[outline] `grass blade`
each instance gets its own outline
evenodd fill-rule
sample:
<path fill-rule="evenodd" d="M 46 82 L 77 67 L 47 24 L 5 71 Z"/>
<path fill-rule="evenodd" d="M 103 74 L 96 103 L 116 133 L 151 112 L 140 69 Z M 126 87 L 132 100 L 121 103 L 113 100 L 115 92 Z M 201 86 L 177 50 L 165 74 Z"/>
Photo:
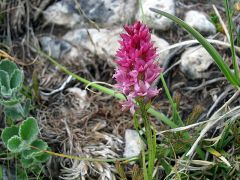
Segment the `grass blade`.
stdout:
<path fill-rule="evenodd" d="M 228 28 L 230 40 L 232 57 L 232 62 L 234 70 L 235 76 L 238 81 L 239 84 L 240 80 L 239 68 L 236 56 L 236 52 L 234 46 L 234 40 L 233 36 L 234 26 L 232 19 L 232 13 L 230 9 L 228 0 L 224 0 L 224 2 L 226 13 L 227 18 L 228 22 Z"/>

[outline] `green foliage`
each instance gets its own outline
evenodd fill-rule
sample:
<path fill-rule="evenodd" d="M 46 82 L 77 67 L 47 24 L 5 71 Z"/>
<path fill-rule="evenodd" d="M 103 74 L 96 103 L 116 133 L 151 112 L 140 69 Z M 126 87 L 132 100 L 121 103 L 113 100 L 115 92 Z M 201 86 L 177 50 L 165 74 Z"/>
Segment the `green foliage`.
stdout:
<path fill-rule="evenodd" d="M 27 168 L 46 162 L 49 158 L 49 154 L 45 153 L 44 151 L 48 149 L 48 147 L 47 143 L 40 139 L 37 139 L 38 132 L 39 130 L 36 119 L 30 117 L 23 121 L 19 127 L 15 126 L 8 127 L 4 129 L 1 135 L 2 141 L 3 139 L 4 144 L 11 153 L 16 153 L 21 156 L 21 163 L 23 167 Z"/>
<path fill-rule="evenodd" d="M 15 93 L 20 89 L 23 82 L 23 72 L 20 70 L 18 68 L 14 62 L 8 60 L 4 60 L 0 62 L 0 95 L 4 98 L 9 98 L 14 97 Z"/>
<path fill-rule="evenodd" d="M 12 127 L 8 127 L 4 129 L 2 133 L 1 138 L 2 139 L 5 146 L 7 146 L 8 140 L 12 137 L 16 135 L 18 135 L 19 129 L 17 126 L 10 126 Z"/>
<path fill-rule="evenodd" d="M 17 153 L 22 151 L 23 142 L 20 137 L 19 137 L 16 135 L 12 136 L 8 141 L 7 146 L 8 150 L 14 153 Z"/>
<path fill-rule="evenodd" d="M 218 32 L 224 33 L 224 30 L 220 22 L 218 17 L 215 13 L 211 13 L 210 15 L 210 19 L 211 21 L 215 26 Z"/>
<path fill-rule="evenodd" d="M 49 158 L 49 154 L 43 152 L 48 149 L 47 143 L 37 138 L 39 130 L 36 118 L 28 117 L 29 112 L 31 108 L 31 99 L 26 99 L 25 95 L 21 93 L 21 91 L 23 84 L 23 71 L 18 68 L 16 64 L 11 61 L 7 60 L 2 60 L 0 63 L 0 104 L 2 104 L 4 108 L 5 118 L 5 124 L 11 126 L 5 128 L 2 132 L 1 136 L 3 143 L 10 152 L 10 154 L 14 154 L 15 157 L 20 157 L 21 166 L 16 165 L 16 175 L 17 179 L 28 179 L 27 176 L 26 170 L 21 167 L 28 168 L 33 168 L 38 167 L 39 164 L 46 162 Z M 27 118 L 18 126 L 13 125 L 15 120 L 19 120 L 25 118 Z"/>
<path fill-rule="evenodd" d="M 25 158 L 23 155 L 21 158 L 21 164 L 24 166 L 22 167 L 29 168 L 34 165 L 34 159 L 32 158 Z"/>
<path fill-rule="evenodd" d="M 50 157 L 50 155 L 46 153 L 42 152 L 43 153 L 37 154 L 33 157 L 36 162 L 42 163 L 48 161 Z M 50 150 L 49 148 L 48 150 Z"/>
<path fill-rule="evenodd" d="M 38 126 L 36 121 L 37 120 L 31 117 L 29 118 L 27 118 L 21 125 L 19 129 L 19 135 L 23 141 L 24 139 L 24 141 L 29 144 L 34 141 L 37 137 L 39 129 L 38 130 Z"/>
<path fill-rule="evenodd" d="M 19 69 L 15 63 L 9 60 L 5 59 L 0 62 L 0 102 L 4 107 L 4 112 L 7 117 L 14 121 L 23 118 L 27 117 L 30 109 L 31 108 L 30 104 L 30 100 L 24 100 L 25 98 L 21 95 L 20 91 L 22 87 L 24 78 L 23 71 Z"/>
<path fill-rule="evenodd" d="M 32 146 L 36 148 L 27 149 L 22 152 L 23 157 L 27 159 L 37 156 L 41 156 L 42 155 L 42 151 L 41 151 L 42 150 L 46 150 L 48 147 L 47 143 L 39 139 L 36 140 L 31 143 L 31 147 Z M 38 149 L 36 149 L 37 147 Z M 39 149 L 40 149 L 42 149 L 40 150 Z"/>

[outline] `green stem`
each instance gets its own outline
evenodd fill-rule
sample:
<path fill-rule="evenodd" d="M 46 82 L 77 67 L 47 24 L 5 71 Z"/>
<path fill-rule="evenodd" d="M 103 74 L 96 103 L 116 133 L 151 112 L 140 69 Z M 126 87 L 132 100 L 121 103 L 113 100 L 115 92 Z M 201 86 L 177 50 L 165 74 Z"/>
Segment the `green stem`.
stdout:
<path fill-rule="evenodd" d="M 143 8 L 143 4 L 142 0 L 139 0 L 140 9 L 142 21 L 144 23 L 146 23 L 145 14 Z"/>
<path fill-rule="evenodd" d="M 153 141 L 156 141 L 156 138 L 154 136 L 155 134 L 151 128 L 151 126 L 150 121 L 149 121 L 147 112 L 146 107 L 144 102 L 139 102 L 140 109 L 141 111 L 141 115 L 143 120 L 146 133 L 147 140 L 148 152 L 148 179 L 150 180 L 152 179 L 152 175 L 154 170 L 154 163 L 156 156 L 156 149 L 155 145 L 157 143 Z"/>

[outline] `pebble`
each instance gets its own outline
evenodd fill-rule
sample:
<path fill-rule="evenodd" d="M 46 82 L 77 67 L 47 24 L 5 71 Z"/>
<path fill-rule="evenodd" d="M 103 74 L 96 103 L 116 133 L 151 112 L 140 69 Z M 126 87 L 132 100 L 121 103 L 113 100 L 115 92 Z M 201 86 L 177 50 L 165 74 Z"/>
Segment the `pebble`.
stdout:
<path fill-rule="evenodd" d="M 216 33 L 216 28 L 208 19 L 206 15 L 201 12 L 193 10 L 191 10 L 186 13 L 184 21 L 189 25 L 191 26 L 200 32 L 205 35 L 214 34 Z"/>
<path fill-rule="evenodd" d="M 129 129 L 128 128 L 125 132 L 125 144 L 124 153 L 124 157 L 128 157 L 137 156 L 141 153 L 140 152 L 144 147 L 144 143 L 140 137 L 137 131 Z"/>
<path fill-rule="evenodd" d="M 207 78 L 209 74 L 205 72 L 213 62 L 213 60 L 212 58 L 206 50 L 201 46 L 196 46 L 198 47 L 191 47 L 186 50 L 185 51 L 181 56 L 180 63 L 180 68 L 183 73 L 190 79 L 195 80 L 193 79 Z"/>

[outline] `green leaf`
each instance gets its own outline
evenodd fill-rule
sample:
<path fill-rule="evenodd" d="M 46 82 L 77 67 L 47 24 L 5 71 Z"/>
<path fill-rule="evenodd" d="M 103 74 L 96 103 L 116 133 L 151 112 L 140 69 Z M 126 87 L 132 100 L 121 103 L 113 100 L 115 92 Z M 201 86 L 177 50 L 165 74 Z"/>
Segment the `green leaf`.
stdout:
<path fill-rule="evenodd" d="M 9 60 L 2 60 L 0 63 L 0 70 L 4 70 L 3 71 L 7 72 L 8 75 L 11 76 L 11 74 L 15 71 L 13 70 L 18 69 L 17 65 L 11 61 Z"/>
<path fill-rule="evenodd" d="M 28 118 L 21 124 L 19 131 L 19 135 L 22 139 L 23 140 L 27 142 L 29 144 L 34 141 L 37 137 L 39 129 L 38 130 L 38 125 L 36 119 L 32 117 Z"/>
<path fill-rule="evenodd" d="M 161 166 L 163 167 L 167 175 L 171 173 L 172 169 L 175 169 L 164 159 L 160 159 Z"/>
<path fill-rule="evenodd" d="M 17 126 L 10 126 L 12 127 L 8 127 L 4 129 L 1 135 L 2 140 L 5 146 L 7 146 L 8 140 L 12 137 L 16 135 L 18 135 L 19 129 Z"/>
<path fill-rule="evenodd" d="M 21 148 L 22 144 L 23 146 L 21 138 L 19 136 L 15 135 L 9 139 L 7 145 L 8 150 L 14 153 L 17 153 L 22 151 L 22 146 Z"/>
<path fill-rule="evenodd" d="M 48 147 L 47 143 L 40 139 L 38 139 L 34 141 L 31 144 L 31 146 L 38 148 L 39 149 L 31 148 L 31 147 L 28 149 L 23 151 L 22 154 L 24 157 L 25 158 L 27 159 L 32 158 L 32 157 L 41 155 L 43 152 L 40 150 L 46 150 Z"/>
<path fill-rule="evenodd" d="M 24 111 L 21 105 L 22 104 L 17 104 L 14 106 L 6 107 L 4 108 L 4 112 L 6 115 L 7 116 L 14 120 L 17 120 L 23 118 L 24 116 L 23 117 Z"/>
<path fill-rule="evenodd" d="M 23 167 L 27 168 L 31 167 L 34 163 L 34 159 L 33 158 L 25 159 L 22 155 L 21 161 L 21 165 L 22 163 Z"/>
<path fill-rule="evenodd" d="M 5 106 L 13 106 L 19 103 L 21 100 L 19 99 L 11 98 L 13 99 L 3 100 L 5 99 L 0 99 L 0 104 L 4 105 Z"/>
<path fill-rule="evenodd" d="M 223 73 L 227 79 L 231 84 L 235 86 L 239 86 L 240 84 L 230 69 L 224 61 L 220 54 L 218 52 L 203 36 L 197 31 L 182 20 L 170 14 L 163 11 L 152 8 L 150 8 L 150 10 L 156 13 L 166 17 L 172 20 L 183 28 L 198 40 L 201 45 L 205 48 L 212 57 L 219 68 Z"/>
<path fill-rule="evenodd" d="M 29 113 L 32 108 L 31 104 L 31 100 L 29 99 L 27 99 L 23 107 L 23 113 L 24 117 L 27 117 Z"/>
<path fill-rule="evenodd" d="M 22 85 L 24 76 L 23 78 L 23 72 L 21 70 L 17 69 L 12 73 L 10 80 L 10 88 L 13 89 L 18 90 Z"/>
<path fill-rule="evenodd" d="M 2 96 L 7 97 L 11 96 L 12 92 L 10 88 L 10 84 L 9 75 L 8 76 L 7 72 L 0 70 L 0 91 L 2 92 L 0 92 Z"/>
<path fill-rule="evenodd" d="M 45 162 L 49 160 L 50 156 L 49 154 L 42 152 L 44 153 L 42 153 L 39 155 L 34 157 L 34 160 L 41 163 Z"/>

